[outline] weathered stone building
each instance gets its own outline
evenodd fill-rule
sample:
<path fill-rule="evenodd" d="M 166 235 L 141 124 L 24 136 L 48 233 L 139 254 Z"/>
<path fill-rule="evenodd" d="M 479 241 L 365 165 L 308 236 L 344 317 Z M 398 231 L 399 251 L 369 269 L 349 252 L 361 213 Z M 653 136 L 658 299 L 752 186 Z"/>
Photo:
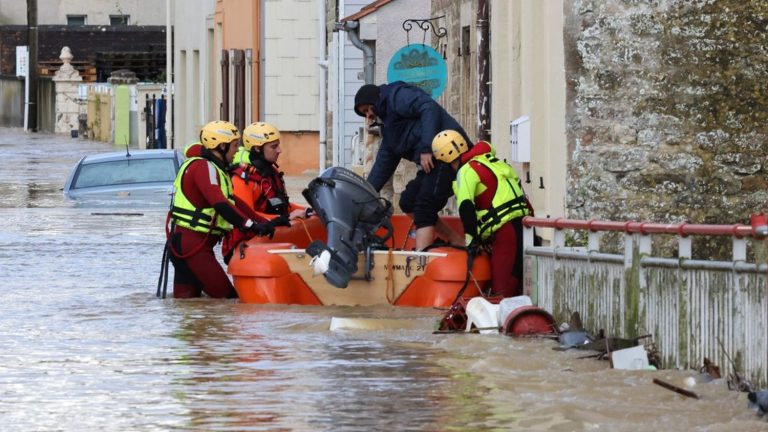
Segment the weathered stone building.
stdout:
<path fill-rule="evenodd" d="M 476 126 L 477 120 L 477 60 L 476 37 L 477 2 L 461 2 L 450 0 L 432 0 L 433 16 L 444 16 L 437 24 L 444 26 L 448 35 L 435 43 L 442 45 L 434 47 L 444 53 L 449 77 L 445 91 L 439 101 L 459 122 L 473 139 L 477 134 Z"/>
<path fill-rule="evenodd" d="M 581 219 L 648 220 L 662 222 L 731 223 L 747 221 L 750 214 L 764 210 L 768 195 L 766 163 L 768 130 L 768 3 L 731 0 L 682 1 L 581 0 L 564 2 L 567 97 L 568 177 L 567 216 Z"/>
<path fill-rule="evenodd" d="M 768 107 L 768 2 L 655 0 L 490 1 L 491 139 L 501 156 L 509 157 L 510 132 L 505 127 L 519 116 L 531 117 L 531 157 L 528 163 L 513 163 L 522 178 L 530 177 L 532 182 L 524 185 L 541 216 L 589 219 L 730 224 L 747 221 L 751 213 L 762 211 L 768 194 L 768 175 L 765 167 Z M 441 101 L 475 135 L 478 114 L 477 3 L 464 0 L 432 0 L 433 15 L 444 15 L 448 36 L 443 40 L 450 80 Z"/>

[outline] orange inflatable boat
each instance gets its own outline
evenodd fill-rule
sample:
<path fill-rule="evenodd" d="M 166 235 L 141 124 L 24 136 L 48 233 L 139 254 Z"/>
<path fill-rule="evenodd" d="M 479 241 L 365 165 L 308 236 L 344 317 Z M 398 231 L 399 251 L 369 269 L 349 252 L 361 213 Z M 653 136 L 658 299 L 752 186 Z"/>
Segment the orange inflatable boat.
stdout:
<path fill-rule="evenodd" d="M 417 307 L 450 307 L 467 278 L 467 253 L 462 249 L 447 247 L 437 247 L 424 252 L 413 252 L 414 239 L 411 235 L 411 219 L 404 215 L 393 215 L 391 219 L 393 231 L 385 250 L 374 250 L 368 258 L 364 252 L 358 255 L 358 271 L 351 276 L 345 289 L 334 286 L 314 269 L 305 247 L 314 240 L 325 240 L 326 233 L 317 217 L 308 219 L 305 226 L 300 222 L 288 227 L 278 228 L 272 241 L 255 238 L 241 244 L 232 257 L 228 268 L 241 301 L 245 303 L 319 305 L 369 305 L 386 304 Z M 476 296 L 490 282 L 490 264 L 487 256 L 482 255 L 475 258 L 464 296 Z M 442 217 L 451 227 L 461 232 L 461 224 L 457 217 Z M 363 263 L 370 258 L 369 266 Z"/>
<path fill-rule="evenodd" d="M 263 237 L 253 237 L 248 243 L 255 244 L 284 243 L 288 243 L 300 248 L 305 248 L 311 243 L 316 240 L 326 241 L 327 237 L 323 222 L 315 215 L 305 219 L 298 219 L 291 221 L 291 226 L 276 226 L 273 238 Z"/>
<path fill-rule="evenodd" d="M 449 307 L 459 294 L 470 296 L 478 295 L 490 281 L 490 263 L 486 256 L 478 256 L 470 264 L 465 249 L 445 246 L 418 252 L 414 251 L 415 232 L 412 233 L 411 220 L 407 215 L 392 215 L 392 205 L 361 177 L 349 170 L 331 166 L 309 184 L 302 194 L 317 215 L 304 221 L 294 222 L 290 227 L 278 228 L 271 242 L 256 238 L 240 244 L 229 263 L 228 271 L 233 276 L 235 288 L 242 302 L 314 305 L 367 305 L 386 304 L 420 307 Z M 462 232 L 460 220 L 454 216 L 442 219 L 456 231 Z"/>

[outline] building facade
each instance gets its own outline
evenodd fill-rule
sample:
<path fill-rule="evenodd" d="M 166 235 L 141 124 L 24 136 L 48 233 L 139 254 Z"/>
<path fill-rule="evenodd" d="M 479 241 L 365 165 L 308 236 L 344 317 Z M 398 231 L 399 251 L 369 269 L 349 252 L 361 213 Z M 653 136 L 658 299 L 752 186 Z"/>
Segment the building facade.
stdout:
<path fill-rule="evenodd" d="M 198 0 L 194 2 L 170 0 L 173 9 L 175 67 L 174 74 L 176 97 L 174 108 L 176 142 L 181 146 L 197 140 L 201 126 L 215 118 L 230 121 L 242 128 L 253 122 L 264 121 L 272 123 L 280 130 L 283 153 L 280 160 L 281 167 L 288 175 L 317 171 L 320 157 L 318 147 L 319 113 L 318 50 L 318 9 L 315 2 L 308 0 L 274 1 L 230 0 Z"/>
<path fill-rule="evenodd" d="M 164 4 L 155 0 L 47 0 L 38 2 L 38 25 L 98 25 L 102 26 L 117 25 L 150 26 L 165 25 L 166 15 Z M 27 1 L 0 0 L 0 25 L 27 25 Z"/>

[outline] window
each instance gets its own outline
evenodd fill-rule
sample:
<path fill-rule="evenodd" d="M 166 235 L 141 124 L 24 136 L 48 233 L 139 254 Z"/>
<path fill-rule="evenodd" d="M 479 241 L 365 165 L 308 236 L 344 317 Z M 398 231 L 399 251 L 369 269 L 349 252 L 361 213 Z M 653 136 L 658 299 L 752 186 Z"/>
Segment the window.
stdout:
<path fill-rule="evenodd" d="M 110 25 L 113 26 L 125 26 L 129 24 L 129 20 L 130 16 L 128 15 L 110 15 Z"/>
<path fill-rule="evenodd" d="M 176 175 L 176 168 L 174 158 L 154 158 L 152 159 L 122 160 L 82 165 L 73 184 L 72 189 L 79 189 L 92 187 L 161 182 L 173 183 Z"/>
<path fill-rule="evenodd" d="M 87 23 L 87 15 L 67 15 L 67 25 L 70 26 L 79 26 L 86 25 Z"/>

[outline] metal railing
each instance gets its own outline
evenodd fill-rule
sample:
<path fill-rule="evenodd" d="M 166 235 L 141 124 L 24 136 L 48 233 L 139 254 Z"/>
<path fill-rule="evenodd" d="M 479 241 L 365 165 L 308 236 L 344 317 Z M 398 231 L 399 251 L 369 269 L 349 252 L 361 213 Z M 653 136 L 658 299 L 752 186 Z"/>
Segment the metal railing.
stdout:
<path fill-rule="evenodd" d="M 768 385 L 768 287 L 766 281 L 768 266 L 765 262 L 747 262 L 748 244 L 759 254 L 765 252 L 762 239 L 766 233 L 765 215 L 754 215 L 752 225 L 724 225 L 670 224 L 539 218 L 524 218 L 525 289 L 539 306 L 552 312 L 557 321 L 567 321 L 570 312 L 578 311 L 587 329 L 594 332 L 603 329 L 607 335 L 629 338 L 652 334 L 664 368 L 700 369 L 706 357 L 719 366 L 724 375 L 737 372 L 755 385 Z M 732 238 L 732 261 L 692 259 L 692 236 L 727 236 Z M 677 235 L 678 250 L 675 258 L 652 256 L 652 237 Z M 607 232 L 622 232 L 624 237 L 624 254 L 600 251 L 600 236 Z M 551 247 L 534 246 L 534 227 L 554 230 Z M 587 232 L 586 246 L 566 247 L 566 236 L 575 231 Z"/>

